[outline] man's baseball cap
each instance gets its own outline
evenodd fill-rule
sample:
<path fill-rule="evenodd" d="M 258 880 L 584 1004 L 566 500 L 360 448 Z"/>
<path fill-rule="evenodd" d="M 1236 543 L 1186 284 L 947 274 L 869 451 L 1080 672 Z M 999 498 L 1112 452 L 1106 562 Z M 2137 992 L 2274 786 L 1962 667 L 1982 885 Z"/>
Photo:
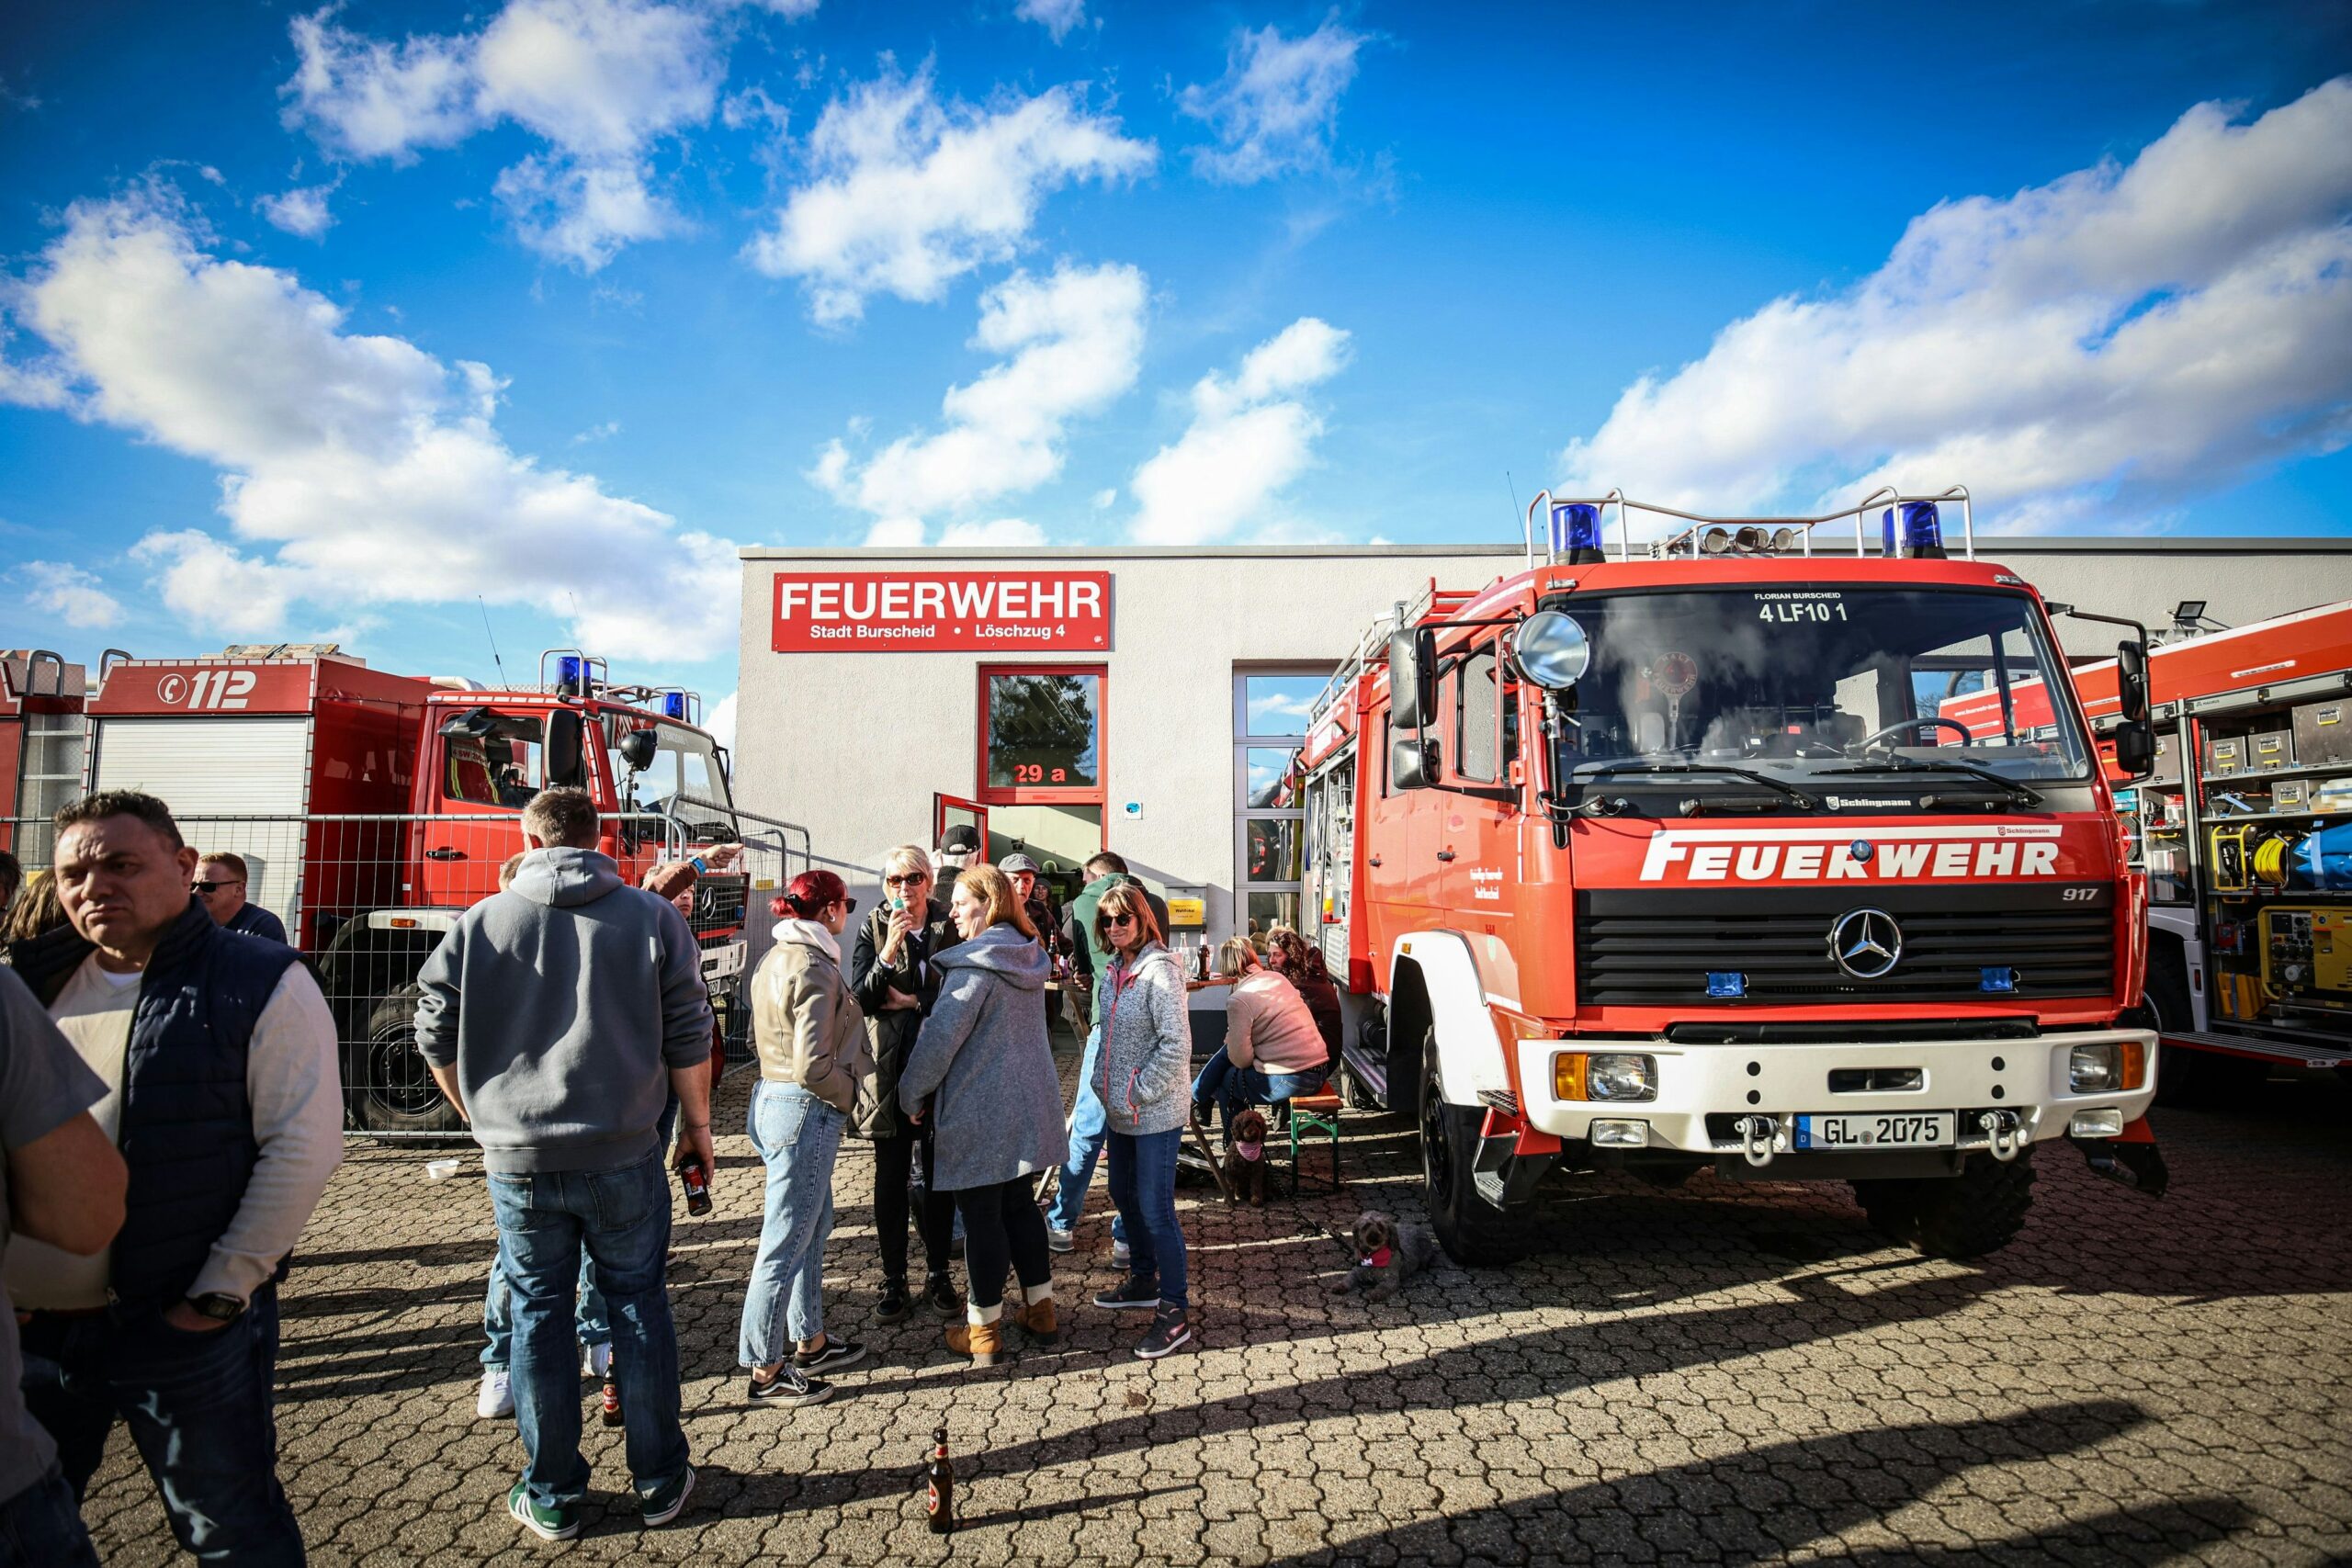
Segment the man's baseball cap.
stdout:
<path fill-rule="evenodd" d="M 956 824 L 947 828 L 941 837 L 939 849 L 942 852 L 956 853 L 978 853 L 981 847 L 977 829 L 969 824 Z"/>
<path fill-rule="evenodd" d="M 999 869 L 1009 875 L 1024 873 L 1035 875 L 1040 874 L 1040 868 L 1032 858 L 1023 853 L 1014 853 L 1000 863 Z"/>

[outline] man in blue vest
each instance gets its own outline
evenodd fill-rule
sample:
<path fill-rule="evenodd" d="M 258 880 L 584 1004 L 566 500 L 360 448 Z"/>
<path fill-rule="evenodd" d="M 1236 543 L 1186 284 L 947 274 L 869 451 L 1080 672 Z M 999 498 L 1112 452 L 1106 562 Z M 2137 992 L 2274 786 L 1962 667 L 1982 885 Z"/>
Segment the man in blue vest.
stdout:
<path fill-rule="evenodd" d="M 198 860 L 161 800 L 126 790 L 95 795 L 57 813 L 54 874 L 69 925 L 15 947 L 12 962 L 107 1092 L 91 1112 L 129 1167 L 126 1220 L 109 1248 L 88 1259 L 22 1236 L 6 1249 L 7 1293 L 30 1316 L 23 1332 L 27 1405 L 56 1441 L 63 1475 L 78 1498 L 96 1467 L 114 1420 L 124 1419 L 159 1486 L 175 1536 L 200 1562 L 301 1564 L 304 1545 L 277 1476 L 273 1384 L 278 1334 L 277 1282 L 343 1151 L 336 1026 L 316 983 L 289 948 L 226 931 L 188 891 Z"/>
<path fill-rule="evenodd" d="M 202 856 L 192 889 L 215 919 L 226 929 L 279 942 L 288 942 L 286 927 L 275 913 L 248 900 L 248 867 L 243 857 L 228 852 L 214 852 Z"/>

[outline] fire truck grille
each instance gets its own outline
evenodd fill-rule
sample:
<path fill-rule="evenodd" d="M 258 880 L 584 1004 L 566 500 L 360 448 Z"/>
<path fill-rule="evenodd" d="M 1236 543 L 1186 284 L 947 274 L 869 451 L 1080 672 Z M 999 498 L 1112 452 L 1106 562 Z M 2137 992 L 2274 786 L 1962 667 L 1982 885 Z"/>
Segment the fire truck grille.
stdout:
<path fill-rule="evenodd" d="M 695 890 L 695 910 L 690 923 L 697 932 L 726 931 L 741 925 L 749 897 L 749 878 L 740 874 L 712 874 L 698 880 Z"/>
<path fill-rule="evenodd" d="M 1937 1001 L 2013 1001 L 2109 995 L 2113 984 L 2114 918 L 2108 888 L 2092 885 L 2066 904 L 2063 888 L 1871 888 L 1868 893 L 1819 891 L 1687 894 L 1590 892 L 1577 895 L 1575 950 L 1577 996 L 1584 1005 L 1730 1007 Z M 1901 930 L 1901 954 L 1885 976 L 1861 980 L 1839 968 L 1830 953 L 1830 930 L 1840 915 L 1860 908 L 1884 910 Z"/>

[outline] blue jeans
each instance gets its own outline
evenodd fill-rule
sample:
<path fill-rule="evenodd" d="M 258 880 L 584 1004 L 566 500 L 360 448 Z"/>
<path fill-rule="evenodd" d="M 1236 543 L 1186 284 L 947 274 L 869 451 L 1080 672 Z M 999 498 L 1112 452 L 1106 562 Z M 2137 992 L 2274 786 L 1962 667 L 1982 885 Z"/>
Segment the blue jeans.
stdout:
<path fill-rule="evenodd" d="M 1191 1090 L 1195 1102 L 1214 1102 L 1222 1109 L 1224 1124 L 1229 1129 L 1238 1111 L 1246 1105 L 1269 1105 L 1318 1089 L 1328 1078 L 1328 1069 L 1318 1067 L 1293 1072 L 1267 1072 L 1256 1066 L 1235 1067 L 1223 1046 L 1204 1065 Z"/>
<path fill-rule="evenodd" d="M 510 1361 L 513 1335 L 512 1293 L 500 1263 L 500 1255 L 493 1257 L 486 1287 L 483 1318 L 486 1345 L 481 1356 L 482 1365 L 504 1368 Z M 583 1256 L 579 1275 L 576 1314 L 580 1343 L 586 1348 L 609 1344 L 612 1337 L 607 1304 L 596 1284 L 594 1265 Z"/>
<path fill-rule="evenodd" d="M 99 1560 L 79 1515 L 74 1492 L 53 1465 L 44 1476 L 14 1496 L 0 1502 L 0 1568 L 100 1568 Z"/>
<path fill-rule="evenodd" d="M 650 1156 L 635 1165 L 609 1171 L 490 1175 L 488 1182 L 499 1228 L 500 1263 L 512 1289 L 514 1318 L 511 1374 L 518 1429 L 529 1458 L 524 1474 L 532 1499 L 545 1507 L 565 1505 L 585 1496 L 590 1471 L 579 1450 L 581 1420 L 574 1297 L 582 1250 L 593 1260 L 612 1316 L 615 1374 L 624 1410 L 627 1461 L 639 1495 L 649 1495 L 683 1475 L 689 1454 L 680 1421 L 680 1360 L 663 1270 L 672 1222 L 668 1183 L 659 1156 Z"/>
<path fill-rule="evenodd" d="M 1107 1130 L 1110 1193 L 1126 1226 L 1126 1237 L 1132 1248 L 1131 1275 L 1140 1280 L 1158 1283 L 1161 1303 L 1183 1308 L 1188 1304 L 1185 1245 L 1174 1206 L 1175 1172 L 1182 1129 L 1136 1135 Z"/>
<path fill-rule="evenodd" d="M 1101 1152 L 1106 1129 L 1106 1112 L 1094 1086 L 1102 1043 L 1102 1027 L 1098 1023 L 1091 1029 L 1082 1056 L 1069 1131 L 1068 1153 L 1057 1182 L 1056 1194 L 1046 1212 L 1048 1227 L 1069 1232 L 1078 1226 Z M 1113 1235 L 1118 1241 L 1128 1238 L 1124 1216 L 1114 1216 Z"/>
<path fill-rule="evenodd" d="M 206 1334 L 176 1329 L 152 1313 L 118 1324 L 107 1314 L 63 1319 L 37 1314 L 24 1334 L 27 1406 L 56 1439 L 62 1478 L 77 1501 L 96 1469 L 114 1420 L 122 1418 L 161 1493 L 175 1537 L 199 1562 L 277 1565 L 305 1562 L 303 1541 L 276 1473 L 277 1451 L 273 1386 L 279 1323 L 276 1287 L 265 1284 L 238 1320 Z"/>
<path fill-rule="evenodd" d="M 743 1311 L 739 1339 L 739 1362 L 744 1367 L 767 1368 L 786 1359 L 797 1342 L 812 1341 L 822 1336 L 821 1275 L 824 1248 L 833 1224 L 832 1176 L 847 1117 L 800 1086 L 762 1080 L 753 1089 L 749 1113 L 749 1135 L 766 1167 L 764 1218 Z"/>

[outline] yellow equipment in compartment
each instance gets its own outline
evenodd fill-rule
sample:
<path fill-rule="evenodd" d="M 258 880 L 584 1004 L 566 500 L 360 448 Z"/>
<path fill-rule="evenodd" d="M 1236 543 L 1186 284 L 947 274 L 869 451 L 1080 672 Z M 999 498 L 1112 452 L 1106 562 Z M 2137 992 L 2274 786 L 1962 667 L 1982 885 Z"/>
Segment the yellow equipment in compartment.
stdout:
<path fill-rule="evenodd" d="M 2289 875 L 2288 858 L 2305 835 L 2295 830 L 2268 828 L 2254 822 L 2214 827 L 2210 834 L 2212 890 L 2222 894 L 2245 894 L 2278 891 L 2286 886 Z"/>
<path fill-rule="evenodd" d="M 2261 910 L 2261 977 L 2264 989 L 2274 998 L 2293 998 L 2306 1004 L 2352 1010 L 2352 909 L 2342 906 L 2278 905 Z"/>

